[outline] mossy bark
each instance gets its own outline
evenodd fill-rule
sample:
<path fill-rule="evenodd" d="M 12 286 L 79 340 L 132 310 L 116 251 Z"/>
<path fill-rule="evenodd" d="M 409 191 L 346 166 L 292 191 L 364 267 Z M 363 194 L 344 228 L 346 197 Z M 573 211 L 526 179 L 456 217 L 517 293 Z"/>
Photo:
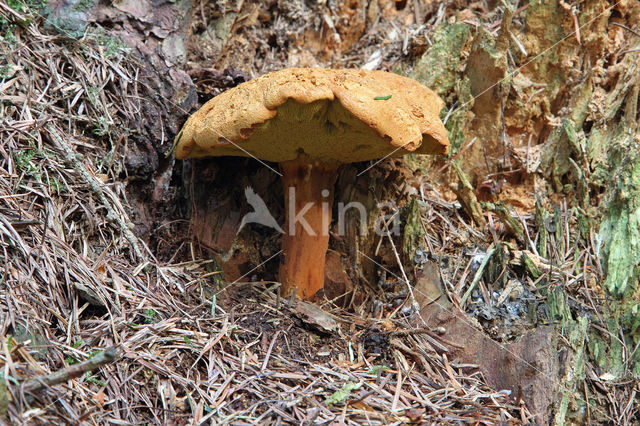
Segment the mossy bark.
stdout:
<path fill-rule="evenodd" d="M 533 0 L 517 16 L 518 23 L 510 26 L 510 13 L 506 13 L 497 35 L 471 31 L 458 24 L 443 23 L 436 30 L 431 47 L 415 65 L 412 76 L 436 89 L 452 108 L 443 114 L 452 144 L 452 156 L 456 156 L 450 175 L 464 180 L 460 186 L 473 196 L 479 178 L 501 172 L 502 161 L 511 154 L 501 145 L 505 139 L 516 146 L 523 134 L 540 154 L 533 168 L 549 185 L 535 194 L 535 218 L 538 234 L 534 244 L 540 257 L 552 260 L 559 253 L 566 253 L 572 245 L 592 247 L 596 265 L 588 270 L 577 249 L 574 254 L 575 272 L 593 278 L 595 289 L 601 288 L 596 315 L 585 317 L 571 311 L 566 294 L 549 290 L 546 306 L 564 345 L 562 350 L 571 356 L 563 364 L 562 385 L 553 405 L 555 423 L 581 422 L 580 411 L 585 405 L 584 396 L 577 387 L 585 378 L 585 364 L 590 363 L 600 369 L 597 373 L 619 378 L 626 375 L 640 376 L 640 285 L 640 132 L 639 128 L 640 58 L 640 38 L 625 30 L 622 36 L 629 42 L 611 52 L 611 21 L 637 29 L 638 7 L 629 1 L 614 5 L 603 0 L 587 0 L 576 9 L 559 0 Z M 519 222 L 500 204 L 478 204 L 474 198 L 458 190 L 457 195 L 468 216 L 478 219 L 492 209 L 522 243 L 524 236 Z M 559 197 L 566 198 L 571 216 L 576 218 L 577 231 L 565 236 L 563 212 L 554 203 Z M 612 60 L 607 83 L 596 64 L 608 67 Z M 545 272 L 529 267 L 535 280 Z M 457 156 L 460 150 L 472 144 L 472 148 Z"/>
<path fill-rule="evenodd" d="M 640 354 L 636 349 L 640 341 L 640 316 L 638 312 L 640 301 L 638 281 L 640 274 L 640 130 L 638 122 L 638 109 L 640 81 L 640 55 L 629 55 L 622 61 L 623 70 L 616 85 L 606 98 L 605 121 L 592 131 L 587 141 L 587 151 L 601 154 L 602 158 L 594 158 L 594 180 L 606 189 L 602 207 L 603 219 L 599 226 L 599 239 L 601 243 L 602 266 L 606 275 L 603 287 L 611 297 L 610 303 L 602 307 L 601 315 L 610 334 L 593 333 L 590 342 L 590 348 L 599 365 L 615 376 L 620 377 L 632 373 L 636 378 L 640 376 Z M 634 49 L 640 49 L 640 38 L 635 44 Z"/>

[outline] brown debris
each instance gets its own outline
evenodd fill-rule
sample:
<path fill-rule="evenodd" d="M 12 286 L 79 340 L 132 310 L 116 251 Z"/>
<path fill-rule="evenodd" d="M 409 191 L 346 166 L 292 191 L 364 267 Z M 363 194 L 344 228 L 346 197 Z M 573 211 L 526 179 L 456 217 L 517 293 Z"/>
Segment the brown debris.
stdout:
<path fill-rule="evenodd" d="M 460 358 L 465 362 L 478 365 L 490 384 L 497 390 L 508 389 L 512 397 L 523 400 L 532 412 L 537 423 L 548 423 L 547 414 L 558 386 L 559 374 L 559 367 L 556 363 L 556 347 L 552 337 L 553 327 L 539 327 L 533 332 L 525 334 L 518 342 L 504 344 L 494 341 L 479 328 L 478 324 L 446 299 L 439 278 L 432 271 L 420 279 L 414 288 L 421 307 L 420 315 L 429 327 L 442 330 L 441 339 L 449 343 L 447 352 Z"/>

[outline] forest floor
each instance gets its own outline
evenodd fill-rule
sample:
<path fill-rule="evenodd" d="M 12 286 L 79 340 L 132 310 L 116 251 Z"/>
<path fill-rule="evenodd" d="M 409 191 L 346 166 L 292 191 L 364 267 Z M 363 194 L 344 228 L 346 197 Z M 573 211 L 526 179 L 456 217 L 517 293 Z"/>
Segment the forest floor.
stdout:
<path fill-rule="evenodd" d="M 479 148 L 467 171 L 473 185 L 458 185 L 457 159 L 476 150 L 482 131 L 464 140 L 452 157 L 425 163 L 414 158 L 386 160 L 369 171 L 366 164 L 353 166 L 367 184 L 374 181 L 384 188 L 381 199 L 393 199 L 403 220 L 403 239 L 378 238 L 366 259 L 376 280 L 359 279 L 352 267 L 341 268 L 349 254 L 340 241 L 333 242 L 340 278 L 351 285 L 351 297 L 338 304 L 325 300 L 316 305 L 280 298 L 275 280 L 277 237 L 249 227 L 238 237 L 253 244 L 251 253 L 239 253 L 237 277 L 223 279 L 218 259 L 190 231 L 190 213 L 185 203 L 189 170 L 166 155 L 184 118 L 205 100 L 249 78 L 289 66 L 361 67 L 419 74 L 420 59 L 438 40 L 434 32 L 444 21 L 498 37 L 505 7 L 488 2 L 354 1 L 157 2 L 51 2 L 45 7 L 34 1 L 0 0 L 0 368 L 0 422 L 83 424 L 317 423 L 338 424 L 460 423 L 513 424 L 559 420 L 623 424 L 637 420 L 640 387 L 630 373 L 613 379 L 590 358 L 574 361 L 588 352 L 583 332 L 544 334 L 567 318 L 599 318 L 601 305 L 608 302 L 597 231 L 584 225 L 582 210 L 575 206 L 575 194 L 550 190 L 540 171 L 540 149 L 530 138 Z M 445 305 L 464 311 L 459 339 L 452 338 L 408 308 L 409 293 L 414 292 L 424 314 L 432 303 L 434 288 L 447 298 Z M 502 112 L 503 125 L 539 136 L 550 132 L 531 124 L 534 107 L 517 114 L 507 99 Z M 561 112 L 538 98 L 538 85 L 518 85 L 542 116 Z M 262 179 L 261 165 L 244 160 L 215 166 L 247 170 L 249 183 Z M 486 360 L 464 357 L 460 338 L 488 345 Z M 612 50 L 629 49 L 620 28 L 609 39 Z M 463 203 L 483 203 L 483 223 Z M 465 101 L 442 92 L 450 112 Z M 625 353 L 631 359 L 638 347 L 620 337 Z M 464 61 L 473 56 L 470 44 L 461 50 Z M 464 71 L 465 62 L 452 61 L 454 72 Z M 512 9 L 516 24 L 526 5 Z M 223 196 L 235 198 L 244 185 Z M 513 50 L 532 48 L 514 41 Z M 504 357 L 510 365 L 491 365 Z"/>

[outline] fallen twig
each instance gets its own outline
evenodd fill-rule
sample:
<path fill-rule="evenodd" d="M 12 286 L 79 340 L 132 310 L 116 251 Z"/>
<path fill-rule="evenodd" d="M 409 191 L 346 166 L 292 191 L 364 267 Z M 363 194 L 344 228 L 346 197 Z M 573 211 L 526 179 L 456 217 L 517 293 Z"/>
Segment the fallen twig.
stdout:
<path fill-rule="evenodd" d="M 116 360 L 118 356 L 118 351 L 114 346 L 104 351 L 85 361 L 73 365 L 45 376 L 36 377 L 25 382 L 22 386 L 22 390 L 27 393 L 33 393 L 41 391 L 48 387 L 63 383 L 75 378 L 82 376 L 86 372 L 93 370 Z"/>
<path fill-rule="evenodd" d="M 107 211 L 107 218 L 115 222 L 119 226 L 120 230 L 130 244 L 138 260 L 143 261 L 146 259 L 139 247 L 138 240 L 121 216 L 116 213 L 107 198 L 103 190 L 104 186 L 102 185 L 88 173 L 84 165 L 76 158 L 76 154 L 52 126 L 48 125 L 46 129 L 53 139 L 53 142 L 64 152 L 66 160 L 73 164 L 74 168 L 97 197 L 100 201 Z"/>

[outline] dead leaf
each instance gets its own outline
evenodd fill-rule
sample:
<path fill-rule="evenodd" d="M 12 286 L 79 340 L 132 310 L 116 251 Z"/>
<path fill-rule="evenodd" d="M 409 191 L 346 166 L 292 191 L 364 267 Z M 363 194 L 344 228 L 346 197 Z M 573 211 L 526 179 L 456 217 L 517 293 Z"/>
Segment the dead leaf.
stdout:
<path fill-rule="evenodd" d="M 312 303 L 304 302 L 298 302 L 292 310 L 295 315 L 304 322 L 325 333 L 331 333 L 337 331 L 339 327 L 338 323 L 328 314 Z"/>
<path fill-rule="evenodd" d="M 101 390 L 93 396 L 93 400 L 101 407 L 104 406 L 105 399 L 105 395 L 103 391 Z"/>
<path fill-rule="evenodd" d="M 349 397 L 352 391 L 360 388 L 363 383 L 347 382 L 341 389 L 335 392 L 327 398 L 325 402 L 327 406 L 340 404 L 344 404 Z"/>
<path fill-rule="evenodd" d="M 412 408 L 405 413 L 411 422 L 417 422 L 421 419 L 424 414 L 426 410 L 423 408 Z"/>

